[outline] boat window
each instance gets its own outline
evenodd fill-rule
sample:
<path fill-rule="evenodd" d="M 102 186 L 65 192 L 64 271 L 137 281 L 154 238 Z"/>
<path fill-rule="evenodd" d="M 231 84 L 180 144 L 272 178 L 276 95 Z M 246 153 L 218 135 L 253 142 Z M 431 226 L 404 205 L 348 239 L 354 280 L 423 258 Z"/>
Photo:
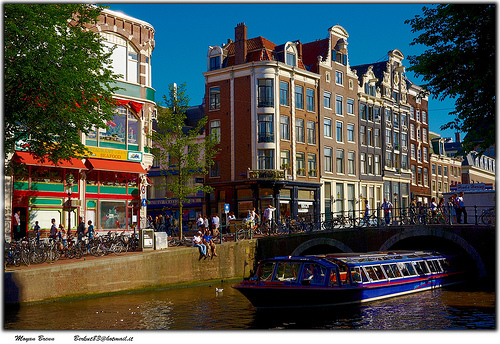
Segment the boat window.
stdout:
<path fill-rule="evenodd" d="M 414 262 L 417 273 L 421 275 L 424 274 L 428 274 L 429 272 L 427 266 L 424 261 L 416 261 L 418 262 Z"/>
<path fill-rule="evenodd" d="M 350 273 L 349 269 L 347 265 L 340 264 L 338 265 L 339 269 L 340 280 L 341 284 L 350 284 L 350 279 L 349 275 Z"/>
<path fill-rule="evenodd" d="M 402 275 L 396 264 L 391 264 L 389 265 L 393 273 L 396 277 L 397 278 L 401 278 L 402 276 Z"/>
<path fill-rule="evenodd" d="M 323 285 L 325 284 L 326 272 L 326 268 L 318 264 L 312 263 L 305 263 L 303 267 L 302 275 L 301 277 L 301 281 L 308 280 L 311 282 L 311 285 Z"/>
<path fill-rule="evenodd" d="M 437 272 L 441 272 L 441 270 L 437 262 L 437 260 L 430 260 L 429 262 L 428 260 L 429 267 L 432 272 L 437 273 Z"/>
<path fill-rule="evenodd" d="M 365 274 L 363 270 L 362 270 L 358 267 L 354 267 L 356 268 L 351 268 L 351 275 L 354 283 L 368 282 L 368 279 Z"/>
<path fill-rule="evenodd" d="M 405 265 L 408 270 L 409 274 L 412 275 L 416 275 L 416 273 L 411 262 L 406 262 Z"/>
<path fill-rule="evenodd" d="M 367 266 L 369 267 L 365 267 L 365 271 L 366 271 L 368 275 L 371 280 L 376 281 L 378 280 L 378 278 L 372 266 Z"/>
<path fill-rule="evenodd" d="M 331 269 L 329 281 L 329 287 L 339 286 L 336 270 L 335 269 Z"/>
<path fill-rule="evenodd" d="M 275 262 L 267 262 L 261 265 L 260 264 L 257 274 L 259 280 L 264 281 L 271 281 L 274 270 L 275 264 Z"/>
<path fill-rule="evenodd" d="M 278 262 L 278 264 L 275 277 L 274 278 L 275 281 L 296 281 L 298 276 L 298 274 L 300 267 L 300 263 L 296 262 Z"/>
<path fill-rule="evenodd" d="M 373 269 L 376 274 L 378 278 L 378 279 L 382 280 L 387 278 L 386 277 L 383 272 L 381 266 L 373 266 Z"/>
<path fill-rule="evenodd" d="M 400 262 L 397 263 L 404 277 L 410 276 L 410 274 L 405 264 Z"/>
<path fill-rule="evenodd" d="M 444 258 L 446 259 L 440 259 L 439 261 L 444 271 L 444 272 L 448 272 L 452 270 L 451 264 L 448 259 Z"/>
<path fill-rule="evenodd" d="M 396 274 L 395 276 L 393 269 L 392 271 L 391 266 L 387 265 L 382 265 L 383 268 L 386 274 L 389 278 L 396 278 Z"/>

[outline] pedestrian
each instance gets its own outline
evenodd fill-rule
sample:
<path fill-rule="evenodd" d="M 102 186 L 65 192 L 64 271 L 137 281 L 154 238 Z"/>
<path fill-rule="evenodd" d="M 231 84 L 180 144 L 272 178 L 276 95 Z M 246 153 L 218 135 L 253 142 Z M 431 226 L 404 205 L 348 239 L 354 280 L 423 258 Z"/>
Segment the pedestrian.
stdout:
<path fill-rule="evenodd" d="M 435 218 L 437 214 L 437 206 L 435 197 L 432 197 L 431 200 L 430 209 L 432 218 Z"/>
<path fill-rule="evenodd" d="M 384 198 L 384 201 L 381 206 L 384 212 L 385 223 L 386 225 L 390 225 L 392 210 L 393 205 L 392 204 L 391 202 L 386 199 L 388 198 Z"/>
<path fill-rule="evenodd" d="M 165 230 L 165 218 L 161 215 L 163 214 L 159 214 L 158 217 L 158 232 L 164 232 Z"/>
<path fill-rule="evenodd" d="M 68 234 L 66 230 L 65 229 L 63 224 L 60 224 L 59 227 L 59 231 L 58 236 L 59 234 L 59 240 L 62 241 L 63 247 L 66 247 L 67 245 Z"/>
<path fill-rule="evenodd" d="M 263 217 L 264 222 L 265 220 L 266 232 L 267 232 L 272 225 L 273 213 L 273 212 L 277 209 L 270 204 L 269 204 L 267 208 L 264 210 Z"/>
<path fill-rule="evenodd" d="M 204 220 L 201 214 L 198 214 L 197 224 L 198 228 L 199 232 L 200 231 L 204 230 Z"/>
<path fill-rule="evenodd" d="M 21 238 L 21 227 L 20 212 L 19 210 L 14 213 L 13 222 L 14 236 L 14 240 L 15 238 L 17 240 Z"/>
<path fill-rule="evenodd" d="M 52 225 L 51 226 L 49 238 L 54 240 L 55 242 L 56 238 L 57 232 L 56 220 L 53 218 L 51 221 Z"/>
<path fill-rule="evenodd" d="M 203 232 L 209 228 L 209 221 L 207 215 L 204 215 L 204 220 L 203 220 L 204 222 L 203 223 L 204 227 Z"/>
<path fill-rule="evenodd" d="M 199 260 L 201 260 L 201 258 L 207 258 L 207 249 L 206 245 L 203 244 L 202 236 L 202 232 L 200 231 L 198 231 L 193 238 L 193 247 L 197 247 L 199 249 L 200 257 L 199 255 Z"/>
<path fill-rule="evenodd" d="M 86 233 L 87 236 L 88 234 L 89 239 L 92 239 L 94 235 L 94 225 L 93 227 L 92 222 L 90 219 L 88 222 L 88 227 Z"/>
<path fill-rule="evenodd" d="M 204 244 L 207 248 L 207 255 L 213 259 L 213 257 L 217 257 L 216 251 L 216 247 L 211 234 L 210 229 L 207 229 L 202 239 Z M 210 253 L 209 251 L 211 251 L 211 255 Z"/>
<path fill-rule="evenodd" d="M 39 222 L 37 221 L 35 221 L 34 232 L 36 238 L 36 242 L 38 246 L 40 243 L 40 229 Z"/>
<path fill-rule="evenodd" d="M 457 223 L 456 220 L 456 209 L 453 196 L 450 196 L 448 200 L 448 211 L 450 218 L 450 224 Z"/>
<path fill-rule="evenodd" d="M 170 215 L 166 215 L 165 220 L 165 229 L 167 233 L 168 236 L 171 236 L 172 226 L 172 217 Z"/>
<path fill-rule="evenodd" d="M 369 202 L 366 198 L 365 200 L 365 208 L 364 221 L 366 226 L 370 226 L 369 220 L 370 216 L 370 209 Z"/>
<path fill-rule="evenodd" d="M 218 215 L 217 213 L 213 215 L 212 220 L 212 227 L 214 236 L 218 236 L 219 232 L 220 220 Z"/>
<path fill-rule="evenodd" d="M 77 240 L 80 241 L 82 240 L 84 235 L 85 235 L 85 224 L 82 216 L 80 216 L 79 219 L 79 223 L 77 229 Z"/>
<path fill-rule="evenodd" d="M 464 193 L 462 192 L 460 192 L 455 201 L 457 208 L 456 214 L 457 218 L 457 221 L 459 224 L 462 223 L 462 213 L 464 216 L 464 224 L 467 224 L 467 214 L 466 210 L 463 195 L 464 197 Z"/>

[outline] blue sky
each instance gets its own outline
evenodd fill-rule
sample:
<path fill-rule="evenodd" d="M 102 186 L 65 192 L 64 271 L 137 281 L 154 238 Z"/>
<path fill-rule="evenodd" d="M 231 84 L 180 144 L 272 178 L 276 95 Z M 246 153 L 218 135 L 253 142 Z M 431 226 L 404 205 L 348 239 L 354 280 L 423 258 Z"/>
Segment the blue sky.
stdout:
<path fill-rule="evenodd" d="M 125 3 L 107 3 L 111 10 L 118 11 L 149 23 L 154 27 L 156 44 L 152 59 L 152 80 L 158 102 L 168 91 L 168 85 L 174 82 L 178 84 L 186 83 L 187 93 L 191 100 L 190 105 L 200 105 L 204 94 L 204 78 L 202 73 L 206 71 L 206 57 L 209 46 L 225 44 L 229 38 L 234 39 L 234 29 L 238 23 L 245 22 L 249 38 L 261 36 L 278 45 L 290 41 L 299 40 L 304 43 L 327 37 L 329 28 L 338 24 L 345 28 L 349 35 L 348 41 L 349 61 L 350 65 L 357 65 L 387 60 L 387 52 L 393 49 L 400 49 L 405 56 L 418 55 L 426 49 L 422 46 L 409 46 L 416 34 L 411 32 L 411 26 L 403 22 L 422 12 L 423 3 L 381 4 L 370 3 L 330 4 L 325 3 L 309 4 L 289 3 L 275 4 L 255 3 L 251 4 L 225 3 L 210 4 L 206 3 L 184 4 L 144 2 L 139 4 Z M 440 126 L 453 119 L 448 113 L 453 110 L 454 100 L 439 101 L 431 98 L 429 102 L 429 120 L 430 130 L 444 137 L 456 137 L 452 130 L 443 131 Z M 415 77 L 413 73 L 407 72 L 407 76 L 416 84 L 422 84 L 421 79 Z M 410 66 L 408 60 L 402 60 L 406 67 Z"/>

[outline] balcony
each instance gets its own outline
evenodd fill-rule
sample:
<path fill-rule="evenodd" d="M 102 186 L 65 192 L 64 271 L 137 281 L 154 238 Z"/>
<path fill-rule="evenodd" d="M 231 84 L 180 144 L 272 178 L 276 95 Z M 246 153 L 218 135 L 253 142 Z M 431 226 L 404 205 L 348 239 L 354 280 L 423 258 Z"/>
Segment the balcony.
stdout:
<path fill-rule="evenodd" d="M 274 133 L 266 132 L 259 132 L 258 135 L 258 140 L 259 144 L 261 142 L 267 143 L 270 142 L 274 142 Z"/>
<path fill-rule="evenodd" d="M 261 179 L 282 180 L 286 179 L 285 170 L 280 170 L 266 169 L 264 170 L 248 170 L 247 173 L 247 178 L 252 180 Z"/>

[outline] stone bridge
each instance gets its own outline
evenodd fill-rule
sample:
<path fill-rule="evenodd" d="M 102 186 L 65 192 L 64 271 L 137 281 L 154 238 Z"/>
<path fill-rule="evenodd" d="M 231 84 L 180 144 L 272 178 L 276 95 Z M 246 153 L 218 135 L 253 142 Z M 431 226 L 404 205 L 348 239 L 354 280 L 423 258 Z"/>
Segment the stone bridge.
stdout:
<path fill-rule="evenodd" d="M 417 225 L 402 227 L 397 226 L 381 227 L 370 227 L 323 231 L 318 231 L 263 238 L 258 240 L 257 255 L 258 260 L 269 257 L 278 256 L 352 252 L 387 251 L 392 250 L 433 250 L 441 252 L 462 254 L 470 268 L 477 272 L 478 277 L 494 277 L 496 269 L 496 242 L 495 227 L 468 225 Z"/>

